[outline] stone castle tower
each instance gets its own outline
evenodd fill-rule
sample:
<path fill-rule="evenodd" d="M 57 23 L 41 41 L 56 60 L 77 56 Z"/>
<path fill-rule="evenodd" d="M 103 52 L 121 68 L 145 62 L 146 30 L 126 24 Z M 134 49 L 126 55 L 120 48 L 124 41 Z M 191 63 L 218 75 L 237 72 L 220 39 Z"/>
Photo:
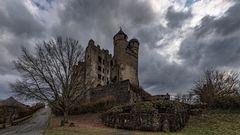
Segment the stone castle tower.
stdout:
<path fill-rule="evenodd" d="M 139 43 L 137 39 L 132 39 L 128 42 L 128 36 L 120 29 L 118 33 L 113 37 L 114 52 L 113 56 L 110 54 L 108 50 L 102 49 L 101 49 L 99 45 L 95 45 L 95 43 L 92 39 L 88 41 L 88 45 L 85 52 L 85 61 L 83 65 L 84 65 L 85 69 L 85 82 L 91 84 L 91 88 L 98 86 L 102 86 L 123 81 L 128 79 L 130 83 L 135 86 L 139 86 L 138 73 L 138 59 Z"/>

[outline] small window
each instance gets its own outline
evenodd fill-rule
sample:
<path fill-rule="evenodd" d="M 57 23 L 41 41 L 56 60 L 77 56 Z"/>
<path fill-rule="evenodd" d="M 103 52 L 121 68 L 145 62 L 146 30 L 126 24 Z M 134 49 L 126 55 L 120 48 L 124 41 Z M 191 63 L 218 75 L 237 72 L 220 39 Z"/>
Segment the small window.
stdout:
<path fill-rule="evenodd" d="M 103 74 L 105 72 L 104 68 L 103 70 Z"/>
<path fill-rule="evenodd" d="M 105 79 L 103 75 L 102 80 L 104 80 Z"/>
<path fill-rule="evenodd" d="M 98 71 L 102 72 L 101 71 L 101 66 L 98 66 Z"/>
<path fill-rule="evenodd" d="M 98 74 L 98 79 L 101 80 L 101 76 L 102 75 Z"/>
<path fill-rule="evenodd" d="M 98 57 L 98 60 L 101 64 L 102 60 L 102 59 L 99 55 Z"/>
<path fill-rule="evenodd" d="M 111 66 L 113 66 L 113 61 L 111 61 Z"/>
<path fill-rule="evenodd" d="M 103 66 L 105 64 L 105 60 L 103 60 Z"/>
<path fill-rule="evenodd" d="M 112 82 L 116 82 L 117 80 L 117 76 L 115 76 L 112 81 Z"/>

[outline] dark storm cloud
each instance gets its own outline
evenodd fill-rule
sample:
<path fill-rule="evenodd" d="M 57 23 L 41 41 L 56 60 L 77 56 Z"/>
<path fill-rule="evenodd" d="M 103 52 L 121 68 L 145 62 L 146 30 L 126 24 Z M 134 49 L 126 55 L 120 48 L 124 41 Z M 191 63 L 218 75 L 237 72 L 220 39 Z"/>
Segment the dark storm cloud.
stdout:
<path fill-rule="evenodd" d="M 173 93 L 183 93 L 188 91 L 194 86 L 194 81 L 198 80 L 204 70 L 208 68 L 213 67 L 219 68 L 224 67 L 230 69 L 240 66 L 240 32 L 239 28 L 240 20 L 240 15 L 237 14 L 240 10 L 239 4 L 235 4 L 221 17 L 213 17 L 207 16 L 202 19 L 201 24 L 194 29 L 192 34 L 188 35 L 181 44 L 178 54 L 183 64 L 173 63 L 169 63 L 168 57 L 163 57 L 155 52 L 161 50 L 161 45 L 160 47 L 155 45 L 156 41 L 160 40 L 165 38 L 164 35 L 170 33 L 176 28 L 181 26 L 181 25 L 188 17 L 192 17 L 191 13 L 186 13 L 178 12 L 178 13 L 171 8 L 169 8 L 167 13 L 166 18 L 168 18 L 168 28 L 164 28 L 160 30 L 158 26 L 149 31 L 147 30 L 142 30 L 147 33 L 140 33 L 139 36 L 144 42 L 149 50 L 149 52 L 146 52 L 147 48 L 141 48 L 144 50 L 141 52 L 144 56 L 140 56 L 140 71 L 141 84 L 153 94 L 166 93 L 166 92 Z M 154 34 L 148 34 L 151 33 L 160 33 L 161 36 Z"/>
<path fill-rule="evenodd" d="M 236 13 L 240 12 L 240 4 L 238 3 L 233 6 L 229 8 L 225 15 L 219 18 L 207 16 L 203 18 L 201 24 L 194 29 L 194 34 L 186 38 L 182 43 L 179 53 L 180 57 L 183 59 L 185 64 L 198 67 L 201 70 L 208 67 L 225 67 L 232 68 L 240 66 L 240 15 Z"/>
<path fill-rule="evenodd" d="M 114 26 L 118 23 L 123 23 L 122 26 L 126 23 L 134 23 L 134 25 L 138 26 L 142 24 L 146 24 L 152 22 L 154 18 L 154 14 L 148 2 L 144 1 L 140 2 L 138 1 L 126 0 L 118 1 L 112 0 L 114 1 L 104 0 L 87 1 L 85 0 L 72 0 L 65 6 L 66 8 L 60 16 L 63 22 L 69 22 L 73 21 L 82 22 L 88 26 L 91 27 L 96 27 L 100 26 L 104 24 L 110 24 L 110 26 Z M 104 29 L 112 29 L 107 27 Z"/>
<path fill-rule="evenodd" d="M 0 11 L 0 98 L 4 98 L 11 95 L 10 89 L 8 85 L 9 83 L 13 83 L 18 76 L 19 75 L 14 69 L 14 67 L 12 61 L 18 57 L 19 57 L 21 53 L 20 50 L 20 46 L 24 46 L 28 48 L 31 48 L 34 44 L 31 43 L 31 41 L 36 41 L 43 36 L 45 29 L 45 28 L 29 11 L 23 3 L 25 1 L 13 0 L 3 0 L 5 1 L 0 1 L 0 6 L 1 4 Z"/>
<path fill-rule="evenodd" d="M 240 27 L 240 15 L 238 14 L 240 11 L 240 2 L 238 2 L 238 3 L 231 7 L 229 9 L 223 17 L 219 18 L 207 16 L 202 19 L 202 24 L 198 27 L 196 28 L 196 32 L 197 36 L 202 36 L 208 33 L 215 32 L 224 36 L 225 36 L 234 32 L 239 31 Z"/>
<path fill-rule="evenodd" d="M 239 36 L 236 37 L 224 38 L 206 42 L 204 42 L 198 41 L 202 39 L 197 40 L 187 39 L 183 41 L 182 46 L 179 53 L 181 57 L 182 57 L 187 65 L 192 66 L 200 67 L 202 69 L 209 67 L 227 66 L 230 67 L 240 66 L 240 41 Z"/>
<path fill-rule="evenodd" d="M 139 38 L 140 42 L 139 68 L 139 74 L 140 84 L 149 92 L 153 94 L 179 93 L 186 92 L 191 88 L 193 84 L 193 80 L 196 80 L 196 76 L 200 74 L 199 73 L 185 65 L 181 65 L 176 63 L 171 63 L 169 62 L 169 58 L 158 54 L 157 51 L 161 50 L 163 46 L 159 46 L 155 43 L 165 38 L 164 36 L 172 31 L 172 29 L 170 29 L 166 28 L 161 25 L 157 25 L 157 26 L 150 27 L 147 29 L 143 29 L 138 31 L 137 36 Z M 159 34 L 154 34 L 157 33 Z"/>
<path fill-rule="evenodd" d="M 117 31 L 118 31 L 120 26 L 122 27 L 125 32 L 129 34 L 130 38 L 135 34 L 138 29 L 145 25 L 151 25 L 152 21 L 155 19 L 155 15 L 152 9 L 147 1 L 140 2 L 136 1 L 123 0 L 119 1 L 113 0 L 114 1 L 104 0 L 89 1 L 83 0 L 71 0 L 64 6 L 66 7 L 64 10 L 60 11 L 59 16 L 61 20 L 61 23 L 53 28 L 53 33 L 58 34 L 63 34 L 63 35 L 67 34 L 70 36 L 76 37 L 85 46 L 90 38 L 92 38 L 98 42 L 95 42 L 105 48 L 112 49 L 112 38 Z"/>
<path fill-rule="evenodd" d="M 0 49 L 1 53 L 0 56 L 0 74 L 6 74 L 10 72 L 12 72 L 13 68 L 11 64 L 10 63 L 13 58 L 18 56 L 20 51 L 20 46 L 29 46 L 29 40 L 33 39 L 35 37 L 39 37 L 43 34 L 44 28 L 34 17 L 28 10 L 24 5 L 22 1 L 17 1 L 9 0 L 7 1 L 2 1 L 0 2 L 1 6 L 0 11 L 0 33 L 3 38 L 0 41 L 1 48 Z"/>
<path fill-rule="evenodd" d="M 31 37 L 33 36 L 37 36 L 41 35 L 44 28 L 39 22 L 35 20 L 32 14 L 27 10 L 22 1 L 18 1 L 8 0 L 6 1 L 4 1 L 0 2 L 2 7 L 1 9 L 0 7 L 0 31 L 4 30 L 9 31 L 13 33 L 18 36 L 27 36 Z"/>
<path fill-rule="evenodd" d="M 191 11 L 189 10 L 186 12 L 178 11 L 180 12 L 176 11 L 175 11 L 174 7 L 170 6 L 172 7 L 169 7 L 166 14 L 166 18 L 168 22 L 168 24 L 167 22 L 168 27 L 174 28 L 182 26 L 183 23 L 184 25 L 184 21 L 189 18 L 192 17 Z"/>
<path fill-rule="evenodd" d="M 180 65 L 176 63 L 169 63 L 168 58 L 162 56 L 158 54 L 156 50 L 149 48 L 149 45 L 143 45 L 142 44 L 139 58 L 140 62 L 139 66 L 140 68 L 140 74 L 139 76 L 140 80 L 140 84 L 147 90 L 151 93 L 154 94 L 178 93 L 186 92 L 192 87 L 193 83 L 193 81 L 199 73 L 190 67 L 186 67 L 185 65 Z"/>
<path fill-rule="evenodd" d="M 165 27 L 164 28 L 161 24 L 159 25 L 150 27 L 142 29 L 139 29 L 137 33 L 136 32 L 136 36 L 141 42 L 141 44 L 147 44 L 150 49 L 159 49 L 164 45 L 159 46 L 155 43 L 163 39 L 165 35 L 171 32 L 173 30 Z"/>

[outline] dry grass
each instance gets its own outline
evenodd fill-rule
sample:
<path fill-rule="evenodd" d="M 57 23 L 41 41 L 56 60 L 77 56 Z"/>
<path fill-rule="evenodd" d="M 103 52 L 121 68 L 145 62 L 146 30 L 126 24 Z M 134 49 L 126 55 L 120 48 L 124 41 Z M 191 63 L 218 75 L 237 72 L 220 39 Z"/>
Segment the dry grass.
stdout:
<path fill-rule="evenodd" d="M 70 121 L 70 122 L 74 122 L 76 126 L 74 127 L 69 127 L 67 126 L 63 127 L 59 127 L 61 118 L 53 116 L 51 119 L 49 127 L 47 131 L 46 130 L 46 135 L 240 135 L 240 111 L 231 111 L 213 110 L 215 111 L 210 111 L 202 116 L 197 116 L 191 117 L 187 125 L 182 131 L 174 133 L 152 132 L 132 131 L 116 129 L 105 127 L 101 122 L 99 118 L 99 114 L 88 114 L 75 116 L 71 116 Z"/>

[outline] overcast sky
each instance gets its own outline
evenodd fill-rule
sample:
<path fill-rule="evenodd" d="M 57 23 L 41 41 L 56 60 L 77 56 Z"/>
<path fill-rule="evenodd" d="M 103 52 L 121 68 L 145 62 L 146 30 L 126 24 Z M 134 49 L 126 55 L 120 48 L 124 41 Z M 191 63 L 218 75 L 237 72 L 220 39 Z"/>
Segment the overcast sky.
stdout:
<path fill-rule="evenodd" d="M 167 92 L 171 94 L 182 93 L 188 92 L 193 86 L 193 82 L 198 79 L 204 70 L 210 67 L 215 67 L 221 69 L 238 71 L 240 64 L 240 0 L 64 0 L 0 0 L 0 98 L 5 98 L 11 94 L 8 84 L 13 82 L 20 76 L 13 68 L 12 61 L 21 55 L 20 47 L 24 46 L 28 48 L 33 48 L 36 43 L 51 39 L 59 35 L 64 36 L 68 36 L 77 39 L 82 46 L 86 47 L 88 40 L 91 38 L 103 48 L 109 49 L 112 52 L 113 47 L 112 38 L 118 31 L 121 26 L 130 39 L 135 38 L 139 39 L 140 43 L 139 64 L 139 80 L 144 89 L 153 94 L 164 94 Z"/>

